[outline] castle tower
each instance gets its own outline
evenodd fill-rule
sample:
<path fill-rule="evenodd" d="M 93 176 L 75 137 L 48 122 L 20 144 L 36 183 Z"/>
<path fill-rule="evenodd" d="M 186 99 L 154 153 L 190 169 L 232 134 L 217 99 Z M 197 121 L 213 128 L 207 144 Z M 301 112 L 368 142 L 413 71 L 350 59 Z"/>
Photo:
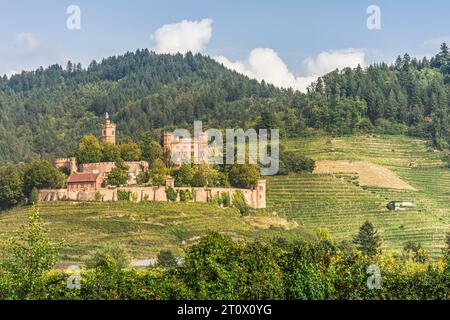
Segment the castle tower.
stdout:
<path fill-rule="evenodd" d="M 102 126 L 102 136 L 101 141 L 105 143 L 117 144 L 116 143 L 116 124 L 110 121 L 108 113 L 106 113 L 105 116 L 104 122 Z"/>
<path fill-rule="evenodd" d="M 173 136 L 171 132 L 167 132 L 165 133 L 164 134 L 164 144 L 163 142 L 164 151 L 167 152 L 171 150 L 172 146 L 172 140 Z"/>

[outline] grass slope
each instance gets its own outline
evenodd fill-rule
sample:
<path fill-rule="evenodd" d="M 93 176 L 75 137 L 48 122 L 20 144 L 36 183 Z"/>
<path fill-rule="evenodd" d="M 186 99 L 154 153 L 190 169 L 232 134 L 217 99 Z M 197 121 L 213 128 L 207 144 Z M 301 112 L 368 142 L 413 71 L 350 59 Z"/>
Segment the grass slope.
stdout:
<path fill-rule="evenodd" d="M 65 240 L 62 259 L 66 261 L 77 261 L 84 260 L 90 252 L 103 245 L 110 243 L 125 245 L 133 259 L 145 259 L 155 257 L 161 249 L 170 249 L 180 253 L 183 247 L 192 243 L 209 230 L 215 230 L 229 235 L 236 239 L 268 239 L 279 236 L 288 237 L 293 236 L 298 237 L 300 233 L 293 234 L 281 228 L 269 228 L 254 225 L 256 221 L 241 217 L 234 209 L 222 209 L 212 205 L 191 203 L 180 204 L 164 203 L 127 203 L 123 202 L 111 203 L 83 203 L 62 202 L 58 203 L 41 203 L 39 207 L 50 236 L 55 240 Z M 21 226 L 26 224 L 30 208 L 22 207 L 7 212 L 0 215 L 0 240 L 5 240 L 15 235 L 15 231 L 19 230 Z M 255 218 L 263 222 L 265 217 L 257 215 Z"/>
<path fill-rule="evenodd" d="M 232 209 L 221 209 L 208 204 L 128 203 L 41 203 L 40 208 L 51 236 L 55 239 L 65 239 L 64 260 L 82 260 L 92 250 L 106 243 L 120 243 L 126 246 L 135 260 L 153 257 L 162 249 L 170 249 L 178 251 L 195 240 L 209 229 L 226 233 L 237 239 L 256 239 L 265 240 L 280 236 L 297 239 L 307 237 L 319 227 L 326 227 L 337 240 L 351 239 L 365 219 L 373 222 L 383 236 L 383 246 L 387 249 L 400 250 L 407 240 L 420 241 L 433 256 L 439 255 L 444 243 L 445 233 L 450 230 L 450 169 L 444 168 L 441 161 L 442 153 L 431 150 L 423 140 L 400 136 L 357 136 L 338 138 L 317 135 L 283 142 L 287 148 L 317 159 L 343 160 L 348 159 L 368 161 L 382 165 L 393 171 L 418 191 L 400 190 L 358 186 L 353 175 L 316 175 L 308 174 L 283 177 L 272 177 L 268 179 L 268 209 L 258 212 L 251 218 L 242 218 Z M 17 208 L 0 215 L 0 239 L 6 239 L 25 222 L 29 208 Z M 417 205 L 412 211 L 388 212 L 385 207 L 390 200 L 413 200 Z M 410 169 L 407 165 L 412 161 L 418 162 L 418 168 Z M 288 225 L 287 231 L 279 225 Z M 272 223 L 278 227 L 269 227 Z"/>
<path fill-rule="evenodd" d="M 405 181 L 417 189 L 416 191 L 361 187 L 356 184 L 354 177 L 335 175 L 298 175 L 287 177 L 276 177 L 269 179 L 269 207 L 267 211 L 274 211 L 298 222 L 302 227 L 313 230 L 319 227 L 327 227 L 336 239 L 349 239 L 357 232 L 358 228 L 365 219 L 372 221 L 382 234 L 385 248 L 400 250 L 406 241 L 411 240 L 421 242 L 429 252 L 435 256 L 439 255 L 444 244 L 445 233 L 450 231 L 450 169 L 444 168 L 441 159 L 443 154 L 430 149 L 425 141 L 403 136 L 355 136 L 339 138 L 325 136 L 314 136 L 285 142 L 287 149 L 301 153 L 318 160 L 363 160 L 382 165 L 394 171 Z M 413 210 L 397 212 L 388 212 L 384 206 L 391 200 L 413 200 L 417 205 Z M 408 162 L 416 161 L 419 167 L 412 169 L 408 167 Z"/>

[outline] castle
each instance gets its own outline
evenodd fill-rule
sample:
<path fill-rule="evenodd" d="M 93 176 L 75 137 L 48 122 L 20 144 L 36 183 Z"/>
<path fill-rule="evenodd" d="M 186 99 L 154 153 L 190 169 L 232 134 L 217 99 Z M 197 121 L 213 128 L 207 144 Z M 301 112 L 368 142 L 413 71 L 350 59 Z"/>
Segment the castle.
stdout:
<path fill-rule="evenodd" d="M 164 133 L 164 153 L 171 153 L 171 160 L 173 164 L 179 165 L 186 162 L 193 161 L 196 163 L 208 163 L 208 136 L 205 132 L 201 132 L 198 138 L 190 139 L 192 138 L 174 138 L 173 133 Z"/>
<path fill-rule="evenodd" d="M 96 191 L 104 186 L 108 175 L 116 165 L 114 162 L 106 162 L 94 163 L 78 164 L 76 158 L 72 157 L 73 158 L 61 158 L 55 159 L 54 164 L 56 168 L 66 167 L 70 173 L 67 183 L 68 189 L 74 192 L 83 191 Z M 104 143 L 116 144 L 116 125 L 109 118 L 108 112 L 106 114 L 102 126 L 102 130 L 101 141 Z M 148 170 L 148 163 L 145 161 L 124 162 L 128 168 L 128 176 L 129 174 L 128 184 L 132 185 L 136 184 L 137 176 L 143 171 Z"/>
<path fill-rule="evenodd" d="M 156 186 L 146 187 L 136 186 L 139 173 L 148 169 L 148 162 L 144 161 L 125 162 L 129 177 L 127 185 L 119 189 L 114 187 L 106 187 L 106 180 L 112 169 L 117 165 L 113 162 L 107 162 L 78 164 L 76 158 L 55 158 L 54 165 L 58 168 L 65 168 L 70 172 L 66 189 L 52 190 L 39 190 L 39 198 L 43 201 L 56 201 L 65 199 L 81 201 L 119 201 L 119 191 L 126 191 L 134 196 L 135 201 L 155 201 L 168 202 L 166 188 L 171 187 L 178 191 L 186 188 L 175 188 L 173 177 L 167 177 L 165 186 Z M 198 139 L 174 139 L 173 133 L 164 133 L 164 152 L 172 152 L 171 161 L 177 165 L 188 159 L 198 161 L 197 163 L 208 163 L 208 135 L 201 132 Z M 194 195 L 193 202 L 207 202 L 226 193 L 231 200 L 233 194 L 239 190 L 241 190 L 248 205 L 255 209 L 266 208 L 266 180 L 260 179 L 257 183 L 256 188 L 252 189 L 222 188 L 190 188 Z M 102 126 L 101 142 L 106 143 L 116 144 L 116 126 L 106 113 Z"/>

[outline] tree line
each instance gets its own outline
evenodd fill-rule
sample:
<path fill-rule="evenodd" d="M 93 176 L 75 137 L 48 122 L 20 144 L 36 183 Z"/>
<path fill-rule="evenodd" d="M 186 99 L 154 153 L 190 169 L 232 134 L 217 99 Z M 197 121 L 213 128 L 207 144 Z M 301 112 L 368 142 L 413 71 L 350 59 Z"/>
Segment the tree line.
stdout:
<path fill-rule="evenodd" d="M 306 94 L 291 90 L 277 88 L 269 84 L 251 79 L 225 68 L 210 58 L 197 54 L 160 55 L 146 50 L 139 50 L 93 62 L 86 68 L 71 62 L 64 68 L 56 65 L 7 77 L 0 77 L 0 161 L 29 162 L 36 159 L 52 160 L 73 150 L 83 136 L 89 133 L 99 134 L 99 124 L 104 113 L 108 112 L 118 127 L 120 138 L 130 137 L 135 140 L 148 131 L 181 128 L 192 129 L 194 120 L 202 120 L 205 127 L 226 128 L 279 128 L 283 137 L 303 135 L 306 128 L 319 128 L 338 135 L 360 132 L 374 132 L 417 135 L 431 140 L 439 148 L 448 148 L 449 135 L 449 58 L 448 47 L 444 42 L 435 58 L 418 60 L 406 54 L 391 65 L 383 63 L 331 72 L 313 83 Z"/>

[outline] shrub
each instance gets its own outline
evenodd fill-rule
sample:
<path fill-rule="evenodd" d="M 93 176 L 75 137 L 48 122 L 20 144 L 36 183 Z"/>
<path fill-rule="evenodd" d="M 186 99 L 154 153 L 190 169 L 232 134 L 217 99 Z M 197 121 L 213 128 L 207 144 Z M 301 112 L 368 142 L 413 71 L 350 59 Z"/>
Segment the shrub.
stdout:
<path fill-rule="evenodd" d="M 221 195 L 221 203 L 223 206 L 224 207 L 229 207 L 230 205 L 230 197 L 228 193 L 226 192 L 222 192 Z"/>
<path fill-rule="evenodd" d="M 130 194 L 132 194 L 128 191 L 124 190 L 119 190 L 117 191 L 118 201 L 129 201 L 130 199 Z"/>
<path fill-rule="evenodd" d="M 161 250 L 157 258 L 158 259 L 156 265 L 159 267 L 174 267 L 178 265 L 178 264 L 177 260 L 172 251 L 168 250 Z"/>
<path fill-rule="evenodd" d="M 256 187 L 257 181 L 260 177 L 260 170 L 259 166 L 250 164 L 233 164 L 229 172 L 229 179 L 230 183 L 233 187 L 240 188 L 247 188 Z"/>
<path fill-rule="evenodd" d="M 95 201 L 99 202 L 103 200 L 103 194 L 101 192 L 97 191 L 95 194 Z"/>
<path fill-rule="evenodd" d="M 173 202 L 175 202 L 177 199 L 177 192 L 171 187 L 169 187 L 165 190 L 168 201 Z"/>
<path fill-rule="evenodd" d="M 1 261 L 0 271 L 0 295 L 6 295 L 5 299 L 42 299 L 45 295 L 47 288 L 45 284 L 45 276 L 53 267 L 57 260 L 59 251 L 61 244 L 53 244 L 48 236 L 44 227 L 44 222 L 41 218 L 40 213 L 37 207 L 34 205 L 28 218 L 28 225 L 18 237 L 10 240 L 7 248 L 8 252 L 6 260 Z"/>
<path fill-rule="evenodd" d="M 191 193 L 189 190 L 181 190 L 179 191 L 180 197 L 180 201 L 183 202 L 187 202 L 191 200 L 192 200 Z"/>
<path fill-rule="evenodd" d="M 233 194 L 232 199 L 232 203 L 233 207 L 237 209 L 242 216 L 245 216 L 249 214 L 250 210 L 250 208 L 246 202 L 243 192 L 240 190 L 238 190 Z"/>
<path fill-rule="evenodd" d="M 282 151 L 280 157 L 280 166 L 279 175 L 285 175 L 291 173 L 301 173 L 305 172 L 312 173 L 315 167 L 315 161 L 299 154 L 297 152 L 287 151 Z"/>
<path fill-rule="evenodd" d="M 30 196 L 29 201 L 30 204 L 34 205 L 38 204 L 39 200 L 39 192 L 37 188 L 35 187 L 34 187 L 31 192 Z"/>

